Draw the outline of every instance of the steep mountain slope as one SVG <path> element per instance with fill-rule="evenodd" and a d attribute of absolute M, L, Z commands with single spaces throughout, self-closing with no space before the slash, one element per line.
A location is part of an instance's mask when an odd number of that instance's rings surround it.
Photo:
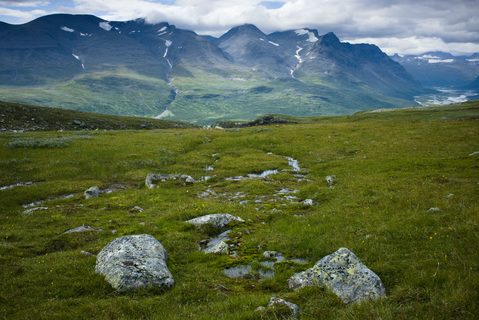
<path fill-rule="evenodd" d="M 424 86 L 431 87 L 460 87 L 466 85 L 474 80 L 479 74 L 479 59 L 473 55 L 466 59 L 460 57 L 456 57 L 448 53 L 440 52 L 427 52 L 420 55 L 407 55 L 403 56 L 395 55 L 390 58 L 398 62 L 416 79 Z"/>
<path fill-rule="evenodd" d="M 178 29 L 168 23 L 148 24 L 142 19 L 123 22 L 105 21 L 95 16 L 58 14 L 43 17 L 19 26 L 0 23 L 0 93 L 4 100 L 108 114 L 159 117 L 168 116 L 172 119 L 204 124 L 222 120 L 250 120 L 266 113 L 280 113 L 302 116 L 337 115 L 373 108 L 410 106 L 415 95 L 425 91 L 399 64 L 391 60 L 375 46 L 343 44 L 333 33 L 320 36 L 316 30 L 304 29 L 278 32 L 267 35 L 253 25 L 245 25 L 234 28 L 219 38 L 198 36 L 195 32 Z"/>

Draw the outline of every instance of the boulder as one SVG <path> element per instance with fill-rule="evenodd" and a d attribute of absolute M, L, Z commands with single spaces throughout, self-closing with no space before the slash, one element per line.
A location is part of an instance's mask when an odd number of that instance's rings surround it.
<path fill-rule="evenodd" d="M 106 280 L 116 289 L 120 291 L 126 291 L 141 288 L 151 288 L 155 287 L 170 288 L 174 286 L 174 280 L 172 275 L 167 267 L 167 253 L 162 244 L 151 235 L 143 234 L 139 235 L 122 236 L 116 239 L 103 248 L 97 256 L 96 267 L 96 272 L 104 275 Z"/>
<path fill-rule="evenodd" d="M 94 186 L 85 191 L 84 194 L 86 199 L 94 198 L 99 196 L 102 192 L 98 187 Z"/>
<path fill-rule="evenodd" d="M 224 254 L 228 254 L 230 253 L 228 244 L 227 244 L 223 241 L 221 241 L 216 244 L 216 245 L 211 247 L 204 250 L 205 253 L 210 254 L 208 253 Z"/>
<path fill-rule="evenodd" d="M 238 217 L 236 217 L 230 214 L 210 214 L 203 216 L 199 217 L 186 221 L 187 223 L 191 223 L 199 227 L 202 225 L 207 224 L 211 225 L 212 227 L 219 228 L 224 226 L 228 224 L 232 221 L 244 222 L 244 220 Z"/>
<path fill-rule="evenodd" d="M 334 292 L 343 302 L 347 304 L 369 299 L 375 299 L 385 296 L 385 288 L 380 279 L 376 274 L 365 266 L 351 251 L 346 248 L 340 248 L 338 251 L 325 257 L 320 260 L 311 268 L 303 272 L 293 275 L 288 281 L 290 288 L 295 290 L 307 286 L 320 285 Z"/>
<path fill-rule="evenodd" d="M 300 311 L 299 307 L 295 304 L 289 302 L 279 298 L 271 297 L 271 298 L 268 304 L 268 309 L 271 308 L 273 308 L 278 305 L 282 305 L 288 307 L 291 312 L 291 317 L 296 318 L 300 315 Z"/>

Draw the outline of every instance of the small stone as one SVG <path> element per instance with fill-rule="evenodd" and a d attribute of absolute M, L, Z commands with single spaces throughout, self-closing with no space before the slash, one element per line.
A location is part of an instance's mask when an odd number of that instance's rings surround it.
<path fill-rule="evenodd" d="M 304 206 L 305 205 L 309 205 L 311 206 L 317 203 L 313 200 L 311 199 L 307 199 L 303 201 Z"/>
<path fill-rule="evenodd" d="M 85 191 L 84 194 L 86 199 L 94 198 L 99 196 L 102 192 L 98 187 L 94 186 Z"/>
<path fill-rule="evenodd" d="M 66 231 L 64 234 L 72 233 L 85 232 L 91 232 L 96 230 L 94 229 L 89 226 L 80 226 L 80 227 Z"/>
<path fill-rule="evenodd" d="M 271 297 L 270 301 L 268 304 L 268 308 L 271 308 L 275 306 L 276 305 L 283 305 L 289 308 L 291 312 L 291 316 L 294 318 L 296 318 L 300 315 L 300 311 L 299 307 L 295 304 L 289 302 L 279 298 Z"/>
<path fill-rule="evenodd" d="M 335 175 L 330 175 L 332 176 L 327 176 L 325 179 L 330 186 L 334 185 L 333 184 L 333 179 L 337 178 L 336 177 Z"/>
<path fill-rule="evenodd" d="M 447 195 L 448 198 L 449 196 L 449 198 L 454 196 L 454 194 L 450 193 L 452 194 Z"/>
<path fill-rule="evenodd" d="M 229 246 L 224 241 L 220 241 L 219 243 L 214 246 L 210 248 L 205 249 L 204 252 L 207 254 L 213 253 L 218 254 L 224 254 L 229 255 L 230 251 L 229 250 Z"/>
<path fill-rule="evenodd" d="M 81 250 L 81 254 L 88 256 L 94 255 L 93 254 L 87 251 Z"/>
<path fill-rule="evenodd" d="M 136 206 L 134 207 L 129 211 L 132 212 L 140 212 L 140 213 L 144 211 L 145 210 L 138 206 Z"/>
<path fill-rule="evenodd" d="M 119 231 L 115 230 L 112 230 L 111 233 L 113 234 L 115 234 Z"/>
<path fill-rule="evenodd" d="M 433 207 L 429 209 L 428 208 L 427 212 L 441 212 L 441 210 L 437 207 Z"/>

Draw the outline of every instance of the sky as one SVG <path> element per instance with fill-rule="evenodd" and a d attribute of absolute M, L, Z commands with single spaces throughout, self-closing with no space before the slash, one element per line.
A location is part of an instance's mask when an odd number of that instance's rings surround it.
<path fill-rule="evenodd" d="M 219 37 L 233 27 L 248 23 L 254 24 L 266 34 L 274 32 L 302 28 L 317 29 L 320 35 L 333 31 L 342 42 L 375 44 L 388 54 L 419 54 L 430 51 L 442 51 L 458 55 L 470 55 L 479 51 L 479 0 L 283 0 L 273 1 L 251 0 L 67 0 L 63 1 L 51 0 L 0 0 L 0 21 L 12 24 L 22 24 L 44 15 L 58 13 L 81 14 L 92 14 L 109 21 L 122 21 L 145 18 L 148 23 L 168 22 L 178 28 L 191 30 L 201 35 L 210 35 Z"/>

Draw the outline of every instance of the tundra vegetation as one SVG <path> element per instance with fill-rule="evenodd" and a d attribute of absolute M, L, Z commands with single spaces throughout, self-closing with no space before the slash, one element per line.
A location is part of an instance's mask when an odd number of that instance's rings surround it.
<path fill-rule="evenodd" d="M 0 318 L 11 319 L 277 319 L 289 314 L 280 307 L 254 312 L 260 307 L 266 307 L 272 296 L 299 305 L 301 319 L 474 319 L 479 313 L 479 205 L 479 102 L 446 106 L 359 113 L 351 116 L 304 118 L 283 117 L 288 123 L 229 129 L 170 128 L 166 130 L 127 130 L 4 132 L 0 133 L 0 298 Z M 118 236 L 148 234 L 161 242 L 168 254 L 168 267 L 176 281 L 171 290 L 147 289 L 118 292 L 95 271 L 96 254 Z M 343 247 L 349 248 L 370 269 L 380 277 L 386 289 L 386 298 L 347 305 L 324 287 L 308 287 L 295 291 L 288 288 L 287 279 L 294 274 L 312 267 L 317 261 Z M 185 221 L 212 213 L 228 213 L 243 219 L 220 228 L 198 227 Z M 198 250 L 199 244 L 229 229 L 226 242 L 233 252 L 228 255 L 207 254 Z M 191 184 L 170 180 L 158 183 L 158 188 L 147 189 L 144 182 L 148 173 L 189 175 L 197 181 Z M 286 260 L 275 264 L 273 277 L 261 277 L 265 268 L 263 251 L 280 251 Z M 250 264 L 252 275 L 232 278 L 225 275 L 223 269 Z M 85 200 L 84 191 L 94 185 L 105 191 L 97 197 Z M 79 226 L 90 226 L 83 232 L 64 233 Z M 292 169 L 290 158 L 298 161 L 300 172 Z M 278 170 L 274 173 L 261 177 L 265 170 Z M 315 200 L 313 205 L 302 204 L 305 199 Z M 324 179 L 335 175 L 332 186 Z M 42 208 L 22 214 L 29 208 Z M 250 174 L 258 176 L 233 179 Z M 42 116 L 47 122 L 49 112 Z"/>

